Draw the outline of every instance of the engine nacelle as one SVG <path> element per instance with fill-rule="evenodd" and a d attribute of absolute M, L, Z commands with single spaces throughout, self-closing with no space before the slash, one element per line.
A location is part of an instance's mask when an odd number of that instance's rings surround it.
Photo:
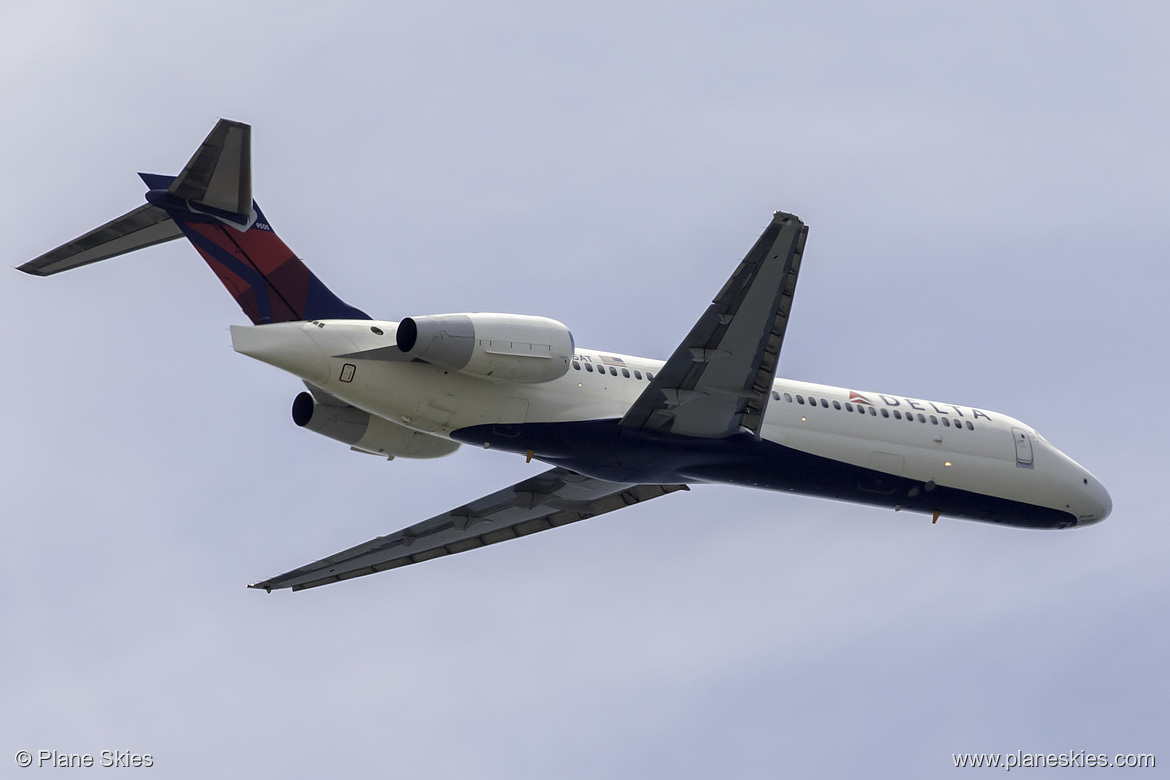
<path fill-rule="evenodd" d="M 408 355 L 434 365 L 472 375 L 520 383 L 542 383 L 562 377 L 568 371 L 574 348 L 573 337 L 565 325 L 549 318 L 521 315 L 481 313 L 408 317 L 399 323 L 396 336 L 399 349 Z"/>
<path fill-rule="evenodd" d="M 293 402 L 292 412 L 294 422 L 299 426 L 344 443 L 356 450 L 389 458 L 400 457 L 418 459 L 436 458 L 449 455 L 459 448 L 459 443 L 411 429 L 353 407 L 320 403 L 309 392 L 301 392 Z"/>

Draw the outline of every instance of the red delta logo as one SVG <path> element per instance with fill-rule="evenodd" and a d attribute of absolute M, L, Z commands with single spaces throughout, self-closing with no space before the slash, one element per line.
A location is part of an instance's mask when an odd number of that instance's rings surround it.
<path fill-rule="evenodd" d="M 873 405 L 871 401 L 856 391 L 849 390 L 849 401 L 855 403 Z"/>

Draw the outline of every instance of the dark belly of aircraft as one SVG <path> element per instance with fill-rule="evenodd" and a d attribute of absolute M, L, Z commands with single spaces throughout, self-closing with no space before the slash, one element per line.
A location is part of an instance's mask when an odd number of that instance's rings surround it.
<path fill-rule="evenodd" d="M 482 425 L 455 430 L 450 437 L 467 444 L 523 454 L 531 451 L 535 459 L 598 479 L 633 484 L 719 483 L 773 490 L 930 514 L 937 511 L 947 516 L 1026 528 L 1053 529 L 1073 526 L 1077 520 L 1071 513 L 896 476 L 814 455 L 745 434 L 717 439 L 702 439 L 668 434 L 633 432 L 619 427 L 616 419 L 567 423 L 541 423 Z"/>

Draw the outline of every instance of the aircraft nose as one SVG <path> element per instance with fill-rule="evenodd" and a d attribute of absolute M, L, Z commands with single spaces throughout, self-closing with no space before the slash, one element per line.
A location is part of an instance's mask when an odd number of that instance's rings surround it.
<path fill-rule="evenodd" d="M 1086 509 L 1078 517 L 1078 525 L 1087 525 L 1099 522 L 1105 519 L 1112 512 L 1112 500 L 1104 485 L 1091 474 L 1085 472 L 1082 480 L 1087 489 Z"/>
<path fill-rule="evenodd" d="M 306 331 L 304 323 L 290 322 L 251 326 L 231 326 L 233 347 L 236 351 L 289 372 L 307 381 L 322 382 L 328 374 L 328 361 L 321 348 Z"/>

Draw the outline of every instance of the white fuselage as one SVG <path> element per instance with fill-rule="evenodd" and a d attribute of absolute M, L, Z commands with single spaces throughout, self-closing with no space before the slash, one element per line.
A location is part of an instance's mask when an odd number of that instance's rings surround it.
<path fill-rule="evenodd" d="M 999 413 L 894 395 L 852 390 L 777 378 L 774 382 L 760 438 L 809 455 L 922 484 L 927 491 L 937 486 L 1068 512 L 1081 526 L 1102 520 L 1111 510 L 1110 498 L 1099 481 L 1023 422 Z M 572 368 L 561 378 L 534 384 L 520 384 L 479 377 L 394 357 L 396 322 L 341 320 L 231 328 L 236 350 L 291 372 L 354 407 L 415 430 L 442 437 L 481 426 L 563 423 L 620 419 L 644 390 L 664 361 L 576 348 Z M 379 350 L 388 357 L 381 359 L 358 358 L 354 354 Z M 883 502 L 899 509 L 898 499 L 892 496 Z"/>

